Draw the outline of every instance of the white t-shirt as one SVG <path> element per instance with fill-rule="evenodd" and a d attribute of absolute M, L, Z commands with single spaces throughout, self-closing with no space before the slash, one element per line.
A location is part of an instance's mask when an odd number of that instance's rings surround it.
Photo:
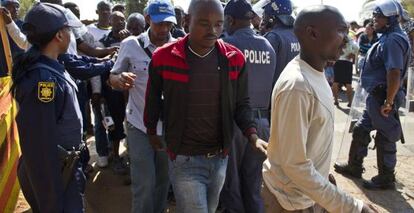
<path fill-rule="evenodd" d="M 271 126 L 267 158 L 263 165 L 263 178 L 266 185 L 285 210 L 299 210 L 311 207 L 316 202 L 330 212 L 353 213 L 360 213 L 363 205 L 362 201 L 355 199 L 343 192 L 328 181 L 333 146 L 334 126 L 334 109 L 331 90 L 323 72 L 318 72 L 298 56 L 289 63 L 281 74 L 274 88 L 272 96 Z"/>
<path fill-rule="evenodd" d="M 93 35 L 95 44 L 95 46 L 98 46 L 99 40 L 101 39 L 108 34 L 111 30 L 111 28 L 106 29 L 102 29 L 98 28 L 96 23 L 95 23 L 87 26 L 88 32 Z"/>
<path fill-rule="evenodd" d="M 136 128 L 146 133 L 146 128 L 143 122 L 143 116 L 145 104 L 145 97 L 147 86 L 148 76 L 149 78 L 148 70 L 151 59 L 140 45 L 137 39 L 142 39 L 145 48 L 147 48 L 153 53 L 157 47 L 153 44 L 151 42 L 147 31 L 138 36 L 130 36 L 121 42 L 119 53 L 117 60 L 112 68 L 111 73 L 118 74 L 128 71 L 133 73 L 137 76 L 134 83 L 134 87 L 129 90 L 129 97 L 126 109 L 126 115 L 127 121 L 133 125 Z M 162 127 L 161 122 L 158 122 L 157 129 L 157 134 L 162 135 Z M 175 40 L 170 36 L 169 43 Z"/>

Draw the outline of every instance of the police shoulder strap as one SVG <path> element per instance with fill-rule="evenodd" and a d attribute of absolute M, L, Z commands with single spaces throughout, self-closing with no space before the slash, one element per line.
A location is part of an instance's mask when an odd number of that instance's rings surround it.
<path fill-rule="evenodd" d="M 145 52 L 151 60 L 152 56 L 152 52 L 147 48 L 149 47 L 144 47 L 144 41 L 143 43 L 142 39 L 138 38 L 138 41 L 140 45 Z"/>
<path fill-rule="evenodd" d="M 67 76 L 69 77 L 67 77 L 53 68 L 47 65 L 41 63 L 37 63 L 32 66 L 31 66 L 29 70 L 37 69 L 38 68 L 42 68 L 47 70 L 55 74 L 56 74 L 57 77 L 67 82 L 77 91 L 78 91 L 78 89 L 76 83 L 72 80 L 70 75 L 68 73 Z"/>

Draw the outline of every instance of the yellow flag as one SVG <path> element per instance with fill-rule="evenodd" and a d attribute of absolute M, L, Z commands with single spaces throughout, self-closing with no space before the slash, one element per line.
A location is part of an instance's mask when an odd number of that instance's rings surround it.
<path fill-rule="evenodd" d="M 5 73 L 9 73 L 9 76 L 0 78 L 0 211 L 6 213 L 10 213 L 14 212 L 15 207 L 20 189 L 17 177 L 17 166 L 20 153 L 19 141 L 17 127 L 15 120 L 15 117 L 17 113 L 17 109 L 16 104 L 9 92 L 11 84 L 11 80 L 10 75 L 12 67 L 12 60 L 8 38 L 4 22 L 2 16 L 0 16 L 0 23 L 1 45 L 2 43 L 5 58 L 1 61 L 5 61 L 8 65 L 3 67 L 7 67 L 7 70 L 1 70 Z"/>

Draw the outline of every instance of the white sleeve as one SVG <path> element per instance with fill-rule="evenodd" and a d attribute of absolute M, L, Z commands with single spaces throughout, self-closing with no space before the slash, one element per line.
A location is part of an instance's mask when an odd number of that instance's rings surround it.
<path fill-rule="evenodd" d="M 129 52 L 130 48 L 133 48 L 129 41 L 131 40 L 126 40 L 125 42 L 121 42 L 118 57 L 111 71 L 112 74 L 119 74 L 123 72 L 127 72 L 128 71 L 129 63 Z"/>
<path fill-rule="evenodd" d="M 98 93 L 99 94 L 101 93 L 102 85 L 101 80 L 101 76 L 97 75 L 99 76 L 95 76 L 90 79 L 92 91 L 92 94 Z"/>
<path fill-rule="evenodd" d="M 30 45 L 30 44 L 27 39 L 26 35 L 24 35 L 15 23 L 13 20 L 11 23 L 6 25 L 7 30 L 10 36 L 17 45 L 21 48 L 26 50 L 29 49 Z"/>
<path fill-rule="evenodd" d="M 272 123 L 271 132 L 283 132 L 284 134 L 277 134 L 277 141 L 270 141 L 277 143 L 277 150 L 272 150 L 274 156 L 277 156 L 281 168 L 289 179 L 296 184 L 300 191 L 309 197 L 321 206 L 330 212 L 353 213 L 361 212 L 363 203 L 359 200 L 355 199 L 347 194 L 341 191 L 335 186 L 329 182 L 327 178 L 322 176 L 315 168 L 312 161 L 307 156 L 307 144 L 308 132 L 310 128 L 313 113 L 310 109 L 313 101 L 313 96 L 303 91 L 295 90 L 281 93 L 277 96 L 272 108 Z"/>

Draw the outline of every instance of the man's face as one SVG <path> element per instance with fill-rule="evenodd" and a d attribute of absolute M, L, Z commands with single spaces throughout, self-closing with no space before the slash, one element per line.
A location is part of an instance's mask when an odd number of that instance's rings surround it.
<path fill-rule="evenodd" d="M 125 19 L 125 18 L 122 13 L 118 12 L 114 13 L 111 16 L 110 22 L 112 27 L 112 31 L 117 32 L 118 32 L 125 29 L 125 24 L 126 26 Z"/>
<path fill-rule="evenodd" d="M 160 41 L 168 39 L 169 35 L 169 33 L 171 30 L 173 26 L 173 23 L 171 22 L 161 22 L 157 23 L 150 21 L 150 30 L 151 34 L 156 40 Z"/>
<path fill-rule="evenodd" d="M 373 24 L 367 24 L 365 28 L 365 33 L 368 35 L 372 35 L 374 33 Z"/>
<path fill-rule="evenodd" d="M 136 19 L 131 19 L 127 24 L 127 29 L 132 35 L 137 36 L 142 33 L 145 29 L 145 23 L 140 23 L 140 21 Z"/>
<path fill-rule="evenodd" d="M 15 3 L 7 3 L 9 4 L 5 5 L 5 8 L 9 11 L 11 15 L 13 20 L 16 20 L 18 18 L 19 4 Z"/>
<path fill-rule="evenodd" d="M 383 29 L 385 28 L 388 23 L 388 21 L 387 17 L 386 17 L 380 13 L 373 13 L 373 18 L 374 30 L 379 32 Z"/>
<path fill-rule="evenodd" d="M 343 17 L 338 16 L 326 21 L 326 22 L 319 27 L 320 36 L 317 42 L 321 50 L 321 57 L 326 60 L 338 60 L 343 51 L 342 50 L 345 46 L 347 42 L 348 27 Z"/>
<path fill-rule="evenodd" d="M 96 12 L 100 20 L 108 20 L 108 22 L 111 14 L 111 9 L 109 4 L 104 4 L 97 8 Z"/>
<path fill-rule="evenodd" d="M 223 10 L 219 10 L 212 7 L 207 7 L 204 9 L 198 9 L 198 11 L 192 13 L 189 17 L 189 28 L 191 41 L 200 46 L 204 48 L 209 48 L 214 46 L 216 41 L 222 33 L 223 30 L 224 20 Z"/>

